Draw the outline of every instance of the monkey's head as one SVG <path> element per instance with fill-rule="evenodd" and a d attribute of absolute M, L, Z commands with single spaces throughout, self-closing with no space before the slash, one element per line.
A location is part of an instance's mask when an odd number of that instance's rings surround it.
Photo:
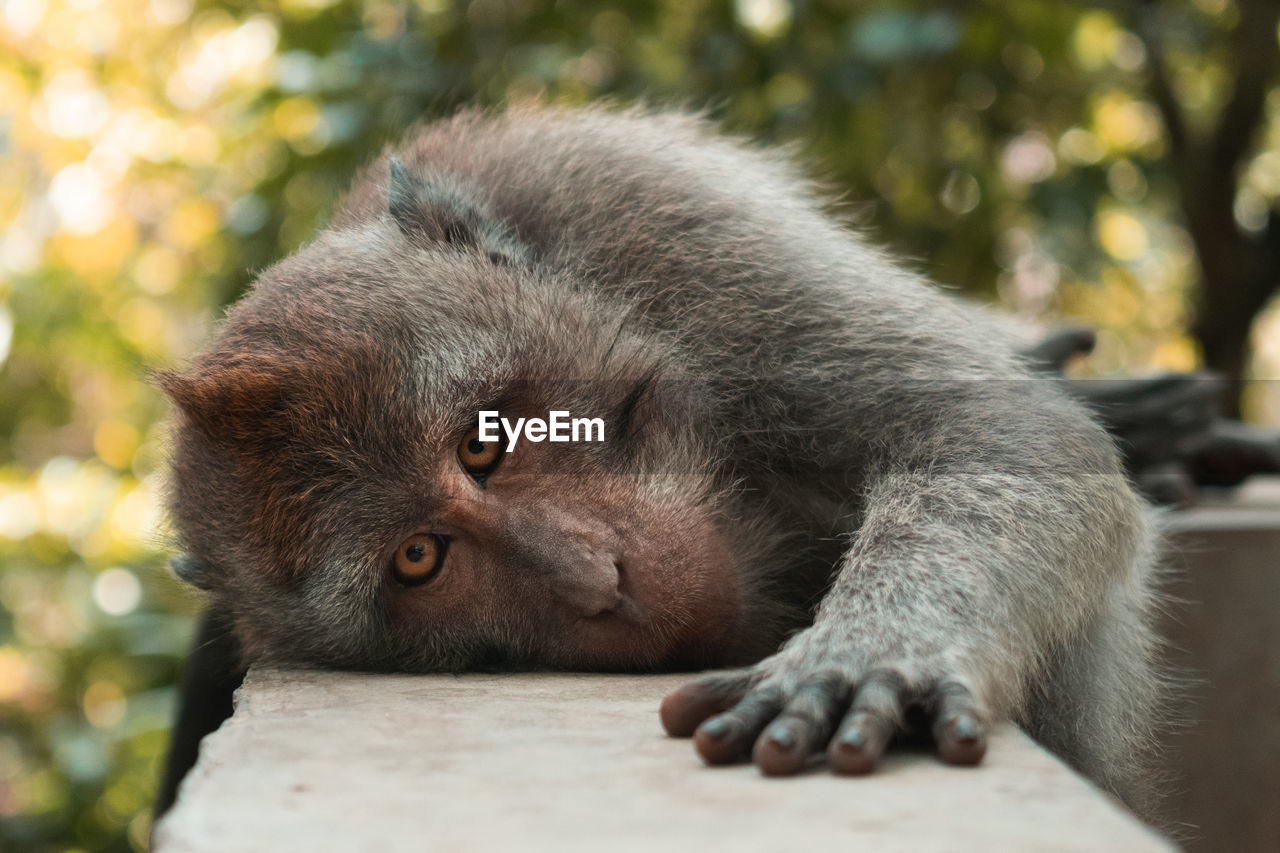
<path fill-rule="evenodd" d="M 500 662 L 613 669 L 714 662 L 742 622 L 741 543 L 725 541 L 719 447 L 709 444 L 699 397 L 670 346 L 652 333 L 637 334 L 624 310 L 599 304 L 587 288 L 540 271 L 520 241 L 463 192 L 441 179 L 415 179 L 392 160 L 386 215 L 333 227 L 307 247 L 262 274 L 249 294 L 230 311 L 216 339 L 186 371 L 157 377 L 176 408 L 169 505 L 185 555 L 174 561 L 179 575 L 207 591 L 230 616 L 249 660 L 415 670 L 455 669 Z M 511 422 L 560 410 L 604 422 L 604 440 L 571 442 L 477 441 L 478 411 L 494 409 Z"/>

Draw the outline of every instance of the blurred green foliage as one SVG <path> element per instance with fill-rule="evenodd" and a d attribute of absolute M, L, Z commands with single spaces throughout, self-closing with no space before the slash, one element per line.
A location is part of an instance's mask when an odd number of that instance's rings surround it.
<path fill-rule="evenodd" d="M 0 8 L 0 597 L 0 848 L 37 850 L 145 848 L 150 796 L 193 600 L 161 570 L 167 544 L 160 508 L 164 404 L 144 379 L 147 369 L 179 362 L 199 345 L 220 310 L 260 269 L 310 237 L 358 166 L 413 122 L 467 105 L 534 99 L 578 103 L 610 98 L 703 108 L 735 131 L 768 141 L 795 142 L 820 177 L 842 190 L 852 217 L 941 282 L 999 301 L 1032 325 L 1074 316 L 1103 330 L 1093 369 L 1195 366 L 1198 355 L 1186 332 L 1188 291 L 1195 281 L 1194 253 L 1179 220 L 1160 116 L 1146 95 L 1150 56 L 1122 16 L 1127 7 L 1030 0 L 968 3 L 825 0 L 616 0 L 432 0 L 367 2 L 288 0 L 250 4 L 204 0 L 6 0 Z M 1226 39 L 1238 12 L 1230 0 L 1169 1 L 1164 17 L 1173 83 L 1192 123 L 1208 119 L 1222 102 L 1231 61 Z M 1264 136 L 1241 177 L 1235 215 L 1241 227 L 1257 227 L 1280 193 L 1280 95 L 1272 93 Z M 1280 363 L 1280 320 L 1270 313 L 1256 327 L 1254 373 L 1274 376 Z M 1280 400 L 1252 399 L 1255 415 L 1279 421 Z"/>

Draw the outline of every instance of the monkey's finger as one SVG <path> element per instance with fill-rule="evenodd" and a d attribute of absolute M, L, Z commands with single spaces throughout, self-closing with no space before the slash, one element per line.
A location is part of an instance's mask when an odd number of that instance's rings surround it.
<path fill-rule="evenodd" d="M 850 691 L 849 681 L 837 673 L 827 673 L 807 679 L 800 685 L 779 716 L 770 723 L 756 741 L 753 750 L 753 761 L 765 775 L 791 775 L 800 770 L 812 753 L 824 747 L 848 704 Z"/>
<path fill-rule="evenodd" d="M 956 765 L 977 765 L 984 757 L 987 747 L 985 717 L 971 692 L 958 682 L 946 682 L 938 687 L 937 702 L 932 729 L 934 739 L 940 755 L 945 762 Z"/>
<path fill-rule="evenodd" d="M 776 717 L 784 705 L 783 695 L 780 689 L 771 687 L 754 692 L 726 712 L 708 719 L 697 728 L 694 735 L 695 749 L 708 764 L 722 764 L 735 761 L 746 753 L 769 721 Z"/>
<path fill-rule="evenodd" d="M 868 773 L 875 767 L 895 732 L 901 727 L 906 686 L 901 675 L 891 671 L 879 670 L 871 673 L 865 681 L 855 690 L 852 704 L 828 747 L 828 761 L 832 772 L 843 775 L 856 775 Z"/>
<path fill-rule="evenodd" d="M 659 709 L 661 722 L 668 734 L 674 737 L 690 737 L 699 724 L 711 716 L 724 711 L 741 701 L 751 688 L 756 678 L 750 671 L 710 676 L 684 685 L 664 698 Z"/>

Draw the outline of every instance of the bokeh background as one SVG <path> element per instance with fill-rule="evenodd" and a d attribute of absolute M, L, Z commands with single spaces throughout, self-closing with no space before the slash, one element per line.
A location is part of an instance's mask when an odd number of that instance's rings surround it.
<path fill-rule="evenodd" d="M 144 376 L 188 357 L 253 273 L 310 238 L 357 166 L 413 122 L 471 103 L 494 105 L 525 99 L 582 103 L 607 97 L 704 108 L 734 131 L 795 146 L 819 176 L 846 190 L 850 211 L 885 244 L 942 283 L 1000 303 L 1032 326 L 1080 320 L 1101 330 L 1089 371 L 1215 368 L 1241 380 L 1228 402 L 1254 421 L 1280 423 L 1280 400 L 1265 380 L 1280 375 L 1280 312 L 1270 303 L 1280 275 L 1280 115 L 1276 4 L 1270 0 L 875 2 L 844 0 L 412 0 L 274 0 L 253 4 L 204 0 L 0 0 L 0 849 L 141 850 L 177 672 L 197 601 L 165 573 L 168 546 L 161 508 L 165 403 Z"/>

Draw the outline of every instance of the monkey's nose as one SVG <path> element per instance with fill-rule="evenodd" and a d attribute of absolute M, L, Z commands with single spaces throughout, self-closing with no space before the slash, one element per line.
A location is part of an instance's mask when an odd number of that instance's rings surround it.
<path fill-rule="evenodd" d="M 558 573 L 553 583 L 553 595 L 583 618 L 598 616 L 613 610 L 622 602 L 620 566 L 611 558 L 600 558 L 567 567 Z"/>

